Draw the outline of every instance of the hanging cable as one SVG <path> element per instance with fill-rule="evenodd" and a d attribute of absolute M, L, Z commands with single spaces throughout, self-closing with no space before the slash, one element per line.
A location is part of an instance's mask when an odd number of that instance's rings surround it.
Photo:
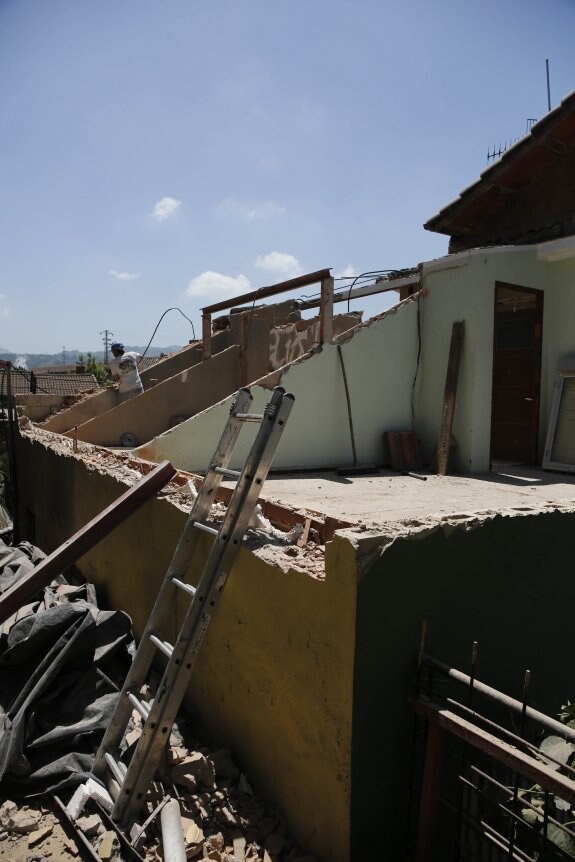
<path fill-rule="evenodd" d="M 145 349 L 141 357 L 144 358 L 162 321 L 166 314 L 171 311 L 176 310 L 190 323 L 192 327 L 193 339 L 196 340 L 194 327 L 193 323 L 189 317 L 178 307 L 170 307 L 164 311 L 159 320 Z"/>

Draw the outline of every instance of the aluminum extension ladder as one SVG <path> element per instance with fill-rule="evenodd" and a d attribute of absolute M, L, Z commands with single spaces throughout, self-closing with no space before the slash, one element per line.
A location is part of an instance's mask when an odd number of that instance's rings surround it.
<path fill-rule="evenodd" d="M 107 784 L 115 800 L 111 818 L 125 831 L 134 823 L 159 765 L 206 633 L 217 607 L 220 595 L 252 515 L 295 398 L 277 386 L 262 414 L 248 413 L 253 398 L 248 388 L 239 390 L 220 440 L 173 556 L 109 724 L 95 759 L 93 773 Z M 242 471 L 228 470 L 233 450 L 244 422 L 259 422 L 260 426 Z M 205 523 L 223 477 L 238 480 L 219 530 Z M 184 580 L 201 532 L 212 533 L 214 540 L 196 587 Z M 180 590 L 191 599 L 174 646 L 163 640 L 161 632 L 173 616 L 174 590 Z M 120 761 L 119 748 L 134 708 L 143 717 L 143 730 L 128 766 Z M 158 650 L 166 656 L 168 661 L 154 700 L 149 706 L 141 698 L 140 692 Z"/>

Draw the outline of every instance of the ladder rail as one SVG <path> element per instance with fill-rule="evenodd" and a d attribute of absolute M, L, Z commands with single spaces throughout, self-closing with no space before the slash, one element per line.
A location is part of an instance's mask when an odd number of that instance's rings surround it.
<path fill-rule="evenodd" d="M 130 824 L 140 808 L 170 734 L 203 642 L 219 601 L 223 587 L 251 515 L 249 504 L 256 503 L 294 400 L 278 387 L 274 392 L 267 415 L 245 465 L 218 535 L 214 540 L 194 600 L 190 605 L 172 654 L 165 670 L 147 721 L 129 766 L 125 779 L 114 807 L 113 818 L 126 826 Z"/>
<path fill-rule="evenodd" d="M 126 829 L 135 820 L 161 759 L 207 632 L 271 464 L 295 399 L 277 386 L 262 415 L 247 413 L 253 397 L 248 389 L 240 390 L 185 526 L 160 589 L 110 723 L 98 751 L 93 771 L 98 776 L 110 769 L 110 763 L 120 763 L 112 757 L 112 751 L 118 751 L 132 711 L 135 707 L 144 718 L 143 729 L 128 766 L 121 765 L 123 779 L 115 798 L 112 818 Z M 196 550 L 219 485 L 226 476 L 238 477 L 236 486 L 203 565 L 197 588 L 185 582 L 185 576 Z M 227 469 L 241 428 L 246 421 L 260 421 L 260 427 L 241 472 Z M 154 700 L 149 704 L 140 703 L 140 691 L 158 651 L 169 656 Z M 164 640 L 162 633 L 170 621 L 175 592 L 182 589 L 191 598 L 174 645 Z"/>
<path fill-rule="evenodd" d="M 232 456 L 235 445 L 244 423 L 237 415 L 248 411 L 253 399 L 249 389 L 241 388 L 231 408 L 229 416 L 207 471 L 206 476 L 185 525 L 160 588 L 139 645 L 119 696 L 116 708 L 98 750 L 93 769 L 94 775 L 100 775 L 104 772 L 106 764 L 105 756 L 106 752 L 119 746 L 132 711 L 129 694 L 138 694 L 156 655 L 156 649 L 149 636 L 163 630 L 168 626 L 171 607 L 173 579 L 184 580 L 198 544 L 199 535 L 193 524 L 203 520 L 208 513 L 223 478 L 222 474 L 215 472 L 215 466 L 227 467 Z"/>

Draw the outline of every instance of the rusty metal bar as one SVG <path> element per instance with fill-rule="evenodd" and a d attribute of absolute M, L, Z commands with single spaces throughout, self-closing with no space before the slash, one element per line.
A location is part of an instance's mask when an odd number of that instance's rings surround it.
<path fill-rule="evenodd" d="M 23 603 L 33 596 L 36 591 L 44 586 L 93 547 L 168 483 L 177 471 L 167 460 L 160 464 L 145 477 L 129 489 L 34 568 L 31 573 L 16 583 L 0 596 L 0 623 L 2 623 L 20 608 Z"/>
<path fill-rule="evenodd" d="M 230 299 L 202 308 L 203 315 L 209 314 L 228 309 L 234 306 L 269 297 L 301 287 L 320 282 L 330 278 L 330 269 L 323 269 L 309 274 L 300 276 L 271 286 L 263 287 L 240 296 L 236 296 Z"/>
<path fill-rule="evenodd" d="M 539 723 L 544 727 L 563 738 L 575 743 L 575 731 L 564 724 L 531 707 L 527 706 L 525 712 L 526 718 L 531 719 Z M 474 690 L 519 714 L 523 712 L 523 703 L 475 679 L 474 684 Z M 437 670 L 452 679 L 466 686 L 469 686 L 469 676 L 426 654 L 422 657 L 422 663 L 428 667 Z"/>
<path fill-rule="evenodd" d="M 446 704 L 464 712 L 469 718 L 480 722 L 488 727 L 505 736 L 513 743 L 523 747 L 537 756 L 540 752 L 539 748 L 535 745 L 499 724 L 489 719 L 480 713 L 467 707 L 458 701 L 449 697 L 444 698 Z M 544 757 L 545 761 L 549 761 L 566 770 L 573 775 L 575 780 L 575 768 L 563 763 L 559 760 L 546 752 Z"/>
<path fill-rule="evenodd" d="M 443 762 L 445 735 L 445 731 L 436 723 L 429 722 L 422 785 L 416 856 L 416 862 L 427 862 L 433 858 L 433 840 L 440 798 L 441 771 Z"/>
<path fill-rule="evenodd" d="M 423 717 L 432 725 L 437 725 L 503 764 L 540 784 L 544 790 L 549 790 L 570 803 L 575 805 L 575 783 L 547 766 L 479 728 L 464 719 L 432 702 L 426 703 L 412 699 L 410 702 L 415 712 Z"/>

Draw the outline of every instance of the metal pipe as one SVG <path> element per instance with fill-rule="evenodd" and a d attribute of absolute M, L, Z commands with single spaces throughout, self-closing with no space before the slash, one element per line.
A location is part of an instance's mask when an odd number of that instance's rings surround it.
<path fill-rule="evenodd" d="M 181 820 L 180 805 L 176 799 L 172 799 L 162 808 L 160 817 L 161 825 L 164 862 L 187 862 L 186 857 L 186 853 Z"/>
<path fill-rule="evenodd" d="M 575 743 L 575 730 L 535 709 L 527 706 L 525 712 L 526 717 L 534 720 L 561 737 Z M 474 684 L 475 690 L 519 714 L 523 713 L 523 703 L 475 679 Z M 422 663 L 433 669 L 440 671 L 450 678 L 467 686 L 469 685 L 470 679 L 467 675 L 427 655 L 423 655 Z"/>

